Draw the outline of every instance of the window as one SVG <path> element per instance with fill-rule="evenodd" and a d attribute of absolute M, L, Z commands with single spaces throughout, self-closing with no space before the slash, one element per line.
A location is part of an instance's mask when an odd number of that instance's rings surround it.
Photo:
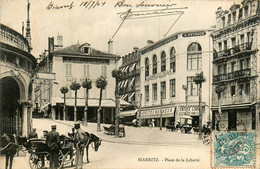
<path fill-rule="evenodd" d="M 148 103 L 149 99 L 149 86 L 145 86 L 145 101 L 147 101 Z"/>
<path fill-rule="evenodd" d="M 155 55 L 153 55 L 153 74 L 157 74 L 157 56 Z"/>
<path fill-rule="evenodd" d="M 230 89 L 231 93 L 231 96 L 235 96 L 235 90 L 236 92 L 235 87 L 236 86 L 231 86 L 231 91 Z"/>
<path fill-rule="evenodd" d="M 197 96 L 198 94 L 198 87 L 193 80 L 194 80 L 194 77 L 187 77 L 188 92 L 187 94 L 190 96 Z"/>
<path fill-rule="evenodd" d="M 90 77 L 89 70 L 89 66 L 91 65 L 84 65 L 83 74 L 84 72 L 84 77 L 90 78 L 88 77 Z"/>
<path fill-rule="evenodd" d="M 166 54 L 164 50 L 161 54 L 161 72 L 166 71 Z"/>
<path fill-rule="evenodd" d="M 202 50 L 200 44 L 199 44 L 195 42 L 191 44 L 190 44 L 188 48 L 187 55 L 188 53 L 188 58 L 187 62 L 188 66 L 188 70 L 200 70 L 202 66 Z"/>
<path fill-rule="evenodd" d="M 165 82 L 161 82 L 161 95 L 162 99 L 166 99 L 166 82 L 164 81 Z"/>
<path fill-rule="evenodd" d="M 223 74 L 227 74 L 227 64 L 224 64 L 223 67 Z"/>
<path fill-rule="evenodd" d="M 246 68 L 250 68 L 251 67 L 250 64 L 250 58 L 247 58 L 246 61 Z"/>
<path fill-rule="evenodd" d="M 218 65 L 218 75 L 222 74 L 222 65 Z"/>
<path fill-rule="evenodd" d="M 250 83 L 246 83 L 245 86 L 245 94 L 248 94 L 246 95 L 250 94 Z"/>
<path fill-rule="evenodd" d="M 236 38 L 233 38 L 231 39 L 232 43 L 232 47 L 235 47 L 236 45 Z"/>
<path fill-rule="evenodd" d="M 249 44 L 250 40 L 250 32 L 247 32 L 247 41 Z"/>
<path fill-rule="evenodd" d="M 101 76 L 108 78 L 107 77 L 107 65 L 101 65 Z"/>
<path fill-rule="evenodd" d="M 149 59 L 147 57 L 145 60 L 145 77 L 149 76 Z"/>
<path fill-rule="evenodd" d="M 222 17 L 222 27 L 225 27 L 225 17 Z"/>
<path fill-rule="evenodd" d="M 234 24 L 236 21 L 236 12 L 233 12 L 232 15 L 232 19 Z"/>
<path fill-rule="evenodd" d="M 231 23 L 231 14 L 228 15 L 227 25 L 230 25 Z"/>
<path fill-rule="evenodd" d="M 72 76 L 72 64 L 65 64 L 65 76 Z"/>
<path fill-rule="evenodd" d="M 245 18 L 248 17 L 248 6 L 245 6 L 244 8 L 244 12 Z"/>
<path fill-rule="evenodd" d="M 170 82 L 170 98 L 175 97 L 176 92 L 175 87 L 176 86 L 175 83 L 175 79 L 171 79 Z"/>
<path fill-rule="evenodd" d="M 240 41 L 242 45 L 244 42 L 244 34 L 241 34 L 240 37 Z"/>
<path fill-rule="evenodd" d="M 225 40 L 224 43 L 224 50 L 227 50 L 227 40 Z"/>
<path fill-rule="evenodd" d="M 153 99 L 154 101 L 157 100 L 157 84 L 154 84 L 152 85 L 153 89 Z"/>
<path fill-rule="evenodd" d="M 89 47 L 83 47 L 83 53 L 85 54 L 89 54 L 90 52 Z"/>
<path fill-rule="evenodd" d="M 176 52 L 174 48 L 172 48 L 170 52 L 170 70 L 171 72 L 175 72 L 176 70 Z"/>
<path fill-rule="evenodd" d="M 237 69 L 235 69 L 236 65 L 236 62 L 232 62 L 231 65 L 231 72 L 233 72 Z"/>
<path fill-rule="evenodd" d="M 243 13 L 243 9 L 241 8 L 240 7 L 239 12 L 238 20 L 241 20 L 242 18 Z"/>
<path fill-rule="evenodd" d="M 219 51 L 222 51 L 222 42 L 220 42 L 218 43 L 219 49 Z"/>
<path fill-rule="evenodd" d="M 240 84 L 239 87 L 239 95 L 243 95 L 244 85 L 245 84 Z"/>
<path fill-rule="evenodd" d="M 246 69 L 245 68 L 245 60 L 243 59 L 244 60 L 240 60 L 240 70 Z"/>

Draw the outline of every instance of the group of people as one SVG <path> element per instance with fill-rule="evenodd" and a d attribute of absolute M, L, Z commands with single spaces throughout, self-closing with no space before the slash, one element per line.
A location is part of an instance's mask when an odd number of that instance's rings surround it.
<path fill-rule="evenodd" d="M 44 132 L 43 130 L 43 136 L 40 138 L 46 140 L 46 145 L 48 146 L 50 155 L 50 169 L 57 169 L 59 166 L 59 151 L 61 148 L 60 140 L 60 136 L 58 132 L 56 131 L 57 127 L 56 125 L 52 125 L 51 127 L 51 131 L 49 132 L 45 130 Z M 73 139 L 74 139 L 76 147 L 76 168 L 77 168 L 81 169 L 83 166 L 83 158 L 84 142 L 85 136 L 84 138 L 85 133 L 84 132 L 80 127 L 80 123 L 76 123 L 74 126 L 74 128 L 72 129 L 74 137 Z M 28 139 L 37 138 L 38 138 L 38 135 L 35 128 L 33 128 L 32 132 L 28 134 Z M 44 157 L 41 157 L 42 164 L 44 167 Z M 73 132 L 76 130 L 76 133 Z"/>

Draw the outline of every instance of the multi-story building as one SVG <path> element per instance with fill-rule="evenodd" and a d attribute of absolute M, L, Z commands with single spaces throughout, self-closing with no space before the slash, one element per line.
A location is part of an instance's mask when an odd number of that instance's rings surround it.
<path fill-rule="evenodd" d="M 119 92 L 121 96 L 121 99 L 126 101 L 130 103 L 132 105 L 130 105 L 122 111 L 120 113 L 120 117 L 123 117 L 122 122 L 131 121 L 136 118 L 137 111 L 140 106 L 140 57 L 140 53 L 139 48 L 135 47 L 134 46 L 133 51 L 133 52 L 126 55 L 122 58 L 122 65 L 118 68 L 123 71 L 124 75 L 122 79 L 120 80 L 119 85 Z"/>
<path fill-rule="evenodd" d="M 90 78 L 92 81 L 92 89 L 89 90 L 88 109 L 88 121 L 96 122 L 96 114 L 99 102 L 99 90 L 95 84 L 96 79 L 102 76 L 107 78 L 108 84 L 102 95 L 102 103 L 101 122 L 106 123 L 110 123 L 114 121 L 115 97 L 114 93 L 115 89 L 115 80 L 112 76 L 111 71 L 117 67 L 117 63 L 120 58 L 120 56 L 109 53 L 104 52 L 94 49 L 89 43 L 79 44 L 79 43 L 51 52 L 50 53 L 51 72 L 55 73 L 56 79 L 57 84 L 52 86 L 51 100 L 52 118 L 55 119 L 63 119 L 63 111 L 64 97 L 60 90 L 61 87 L 66 86 L 68 87 L 69 91 L 66 95 L 66 104 L 67 108 L 66 119 L 69 120 L 74 120 L 74 108 L 75 96 L 74 91 L 70 90 L 70 86 L 71 82 L 75 81 L 81 84 L 85 78 Z M 77 120 L 82 120 L 84 116 L 85 96 L 85 90 L 82 86 L 78 91 L 77 98 Z"/>
<path fill-rule="evenodd" d="M 202 84 L 202 110 L 203 124 L 210 120 L 210 114 L 211 96 L 209 91 L 211 90 L 211 78 L 212 46 L 210 34 L 213 30 L 194 30 L 192 31 L 178 32 L 153 43 L 150 40 L 148 45 L 141 49 L 141 59 L 140 64 L 141 70 L 140 91 L 142 95 L 141 108 L 138 118 L 142 121 L 142 125 L 146 125 L 149 124 L 151 119 L 155 120 L 156 126 L 159 126 L 160 117 L 160 113 L 162 110 L 162 115 L 163 125 L 175 122 L 180 122 L 183 117 L 190 116 L 192 117 L 192 126 L 198 126 L 199 122 L 199 98 L 198 87 L 193 80 L 197 73 L 203 71 L 206 79 L 206 82 Z"/>
<path fill-rule="evenodd" d="M 241 4 L 233 4 L 229 10 L 222 10 L 220 6 L 216 12 L 217 28 L 211 35 L 213 40 L 214 53 L 213 66 L 213 85 L 212 96 L 213 128 L 217 121 L 219 121 L 220 130 L 244 130 L 244 126 L 247 129 L 256 129 L 259 122 L 259 97 L 260 99 L 259 83 L 260 61 L 259 62 L 260 36 L 260 0 L 243 0 Z M 217 90 L 219 94 L 216 93 Z"/>

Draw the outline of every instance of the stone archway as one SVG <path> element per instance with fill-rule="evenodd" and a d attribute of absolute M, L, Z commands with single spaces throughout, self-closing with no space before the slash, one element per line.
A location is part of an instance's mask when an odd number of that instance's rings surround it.
<path fill-rule="evenodd" d="M 22 133 L 22 120 L 21 107 L 18 102 L 21 97 L 21 94 L 19 85 L 16 80 L 12 77 L 5 77 L 1 79 L 0 80 L 0 119 L 1 123 L 0 128 L 0 134 L 2 135 L 3 133 L 12 134 L 17 134 L 21 135 Z"/>

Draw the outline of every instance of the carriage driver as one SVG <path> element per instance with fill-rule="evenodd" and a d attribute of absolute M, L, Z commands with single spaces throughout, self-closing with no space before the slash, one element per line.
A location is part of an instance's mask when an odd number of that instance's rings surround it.
<path fill-rule="evenodd" d="M 83 165 L 83 152 L 85 144 L 84 143 L 84 138 L 85 134 L 83 130 L 80 127 L 80 123 L 76 123 L 75 125 L 74 123 L 74 127 L 76 130 L 75 136 L 76 148 L 76 168 L 78 169 L 82 169 Z"/>
<path fill-rule="evenodd" d="M 60 133 L 56 132 L 56 125 L 52 125 L 51 127 L 52 131 L 49 132 L 46 137 L 46 143 L 49 148 L 50 152 L 50 169 L 57 169 L 58 167 L 58 157 L 59 149 L 61 149 L 59 134 Z"/>

